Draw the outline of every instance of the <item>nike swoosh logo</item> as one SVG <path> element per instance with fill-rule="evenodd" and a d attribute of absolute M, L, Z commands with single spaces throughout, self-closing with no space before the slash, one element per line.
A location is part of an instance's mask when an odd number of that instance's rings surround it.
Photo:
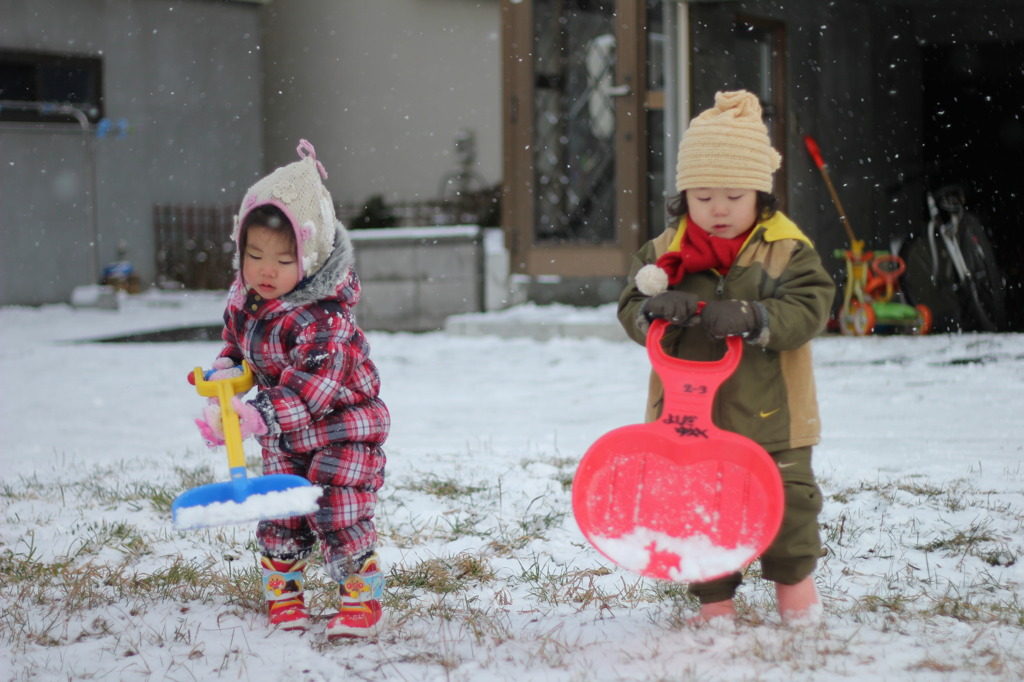
<path fill-rule="evenodd" d="M 763 418 L 767 418 L 775 414 L 780 411 L 781 408 L 775 408 L 777 409 L 767 412 L 763 411 L 760 411 L 760 417 Z"/>
<path fill-rule="evenodd" d="M 795 465 L 797 463 L 795 462 L 790 462 L 786 463 L 779 463 L 777 468 L 782 469 L 787 468 Z"/>

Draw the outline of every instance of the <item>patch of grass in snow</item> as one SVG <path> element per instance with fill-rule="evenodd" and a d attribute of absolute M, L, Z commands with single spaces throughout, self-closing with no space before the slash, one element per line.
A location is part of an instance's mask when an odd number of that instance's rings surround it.
<path fill-rule="evenodd" d="M 971 523 L 967 528 L 950 528 L 949 532 L 917 547 L 926 552 L 940 552 L 948 557 L 967 556 L 977 557 L 990 566 L 1011 566 L 1017 562 L 1017 551 L 1003 539 L 996 536 L 993 532 L 991 518 Z"/>
<path fill-rule="evenodd" d="M 151 547 L 149 543 L 139 530 L 133 525 L 123 521 L 111 522 L 102 520 L 75 524 L 72 529 L 77 545 L 74 557 L 79 558 L 84 556 L 95 555 L 107 549 L 114 549 L 124 554 L 135 556 L 140 556 L 151 552 Z"/>
<path fill-rule="evenodd" d="M 686 593 L 686 586 L 649 580 L 602 565 L 594 568 L 578 569 L 567 568 L 535 554 L 528 562 L 521 557 L 518 561 L 519 570 L 511 574 L 507 584 L 525 591 L 537 604 L 549 607 L 569 606 L 577 612 L 595 608 L 601 611 L 608 609 L 633 608 L 641 605 L 662 603 L 679 605 L 680 600 L 689 600 L 691 604 L 697 604 Z"/>
<path fill-rule="evenodd" d="M 495 575 L 488 561 L 484 558 L 467 553 L 461 553 L 454 556 L 432 558 L 409 565 L 400 565 L 392 567 L 388 576 L 388 585 L 391 590 L 424 591 L 436 594 L 446 594 L 452 592 L 463 591 L 473 586 L 494 580 Z"/>
<path fill-rule="evenodd" d="M 495 528 L 490 529 L 486 534 L 488 541 L 487 546 L 489 550 L 501 556 L 512 558 L 519 556 L 520 552 L 534 541 L 543 540 L 554 530 L 560 527 L 569 512 L 567 511 L 541 509 L 531 512 L 532 502 L 530 506 L 515 519 L 513 523 L 502 522 Z"/>
<path fill-rule="evenodd" d="M 482 483 L 460 472 L 389 484 L 377 519 L 382 545 L 403 549 L 403 560 L 386 567 L 387 641 L 401 642 L 388 662 L 421 664 L 450 673 L 470 664 L 486 671 L 504 656 L 517 655 L 528 667 L 567 668 L 579 654 L 578 633 L 564 626 L 566 612 L 599 622 L 642 607 L 652 625 L 697 639 L 705 635 L 685 623 L 699 605 L 682 585 L 645 580 L 592 557 L 572 526 L 569 492 L 575 458 L 529 459 L 496 480 Z M 210 604 L 219 612 L 261 623 L 265 607 L 255 544 L 250 529 L 219 528 L 180 534 L 94 513 L 56 534 L 46 528 L 45 537 L 64 537 L 66 549 L 40 548 L 31 529 L 13 547 L 0 545 L 0 639 L 12 642 L 11 651 L 69 645 L 82 638 L 103 639 L 105 649 L 130 658 L 146 650 L 146 637 L 183 644 L 172 656 L 232 670 L 234 649 L 222 660 L 205 652 L 194 604 Z M 837 486 L 822 481 L 827 500 L 822 532 L 828 551 L 817 572 L 828 617 L 895 633 L 928 627 L 939 619 L 1024 628 L 1024 610 L 1012 587 L 999 582 L 996 569 L 1016 563 L 1021 549 L 1015 538 L 1004 537 L 998 519 L 1016 519 L 1020 528 L 1022 512 L 999 497 L 959 481 L 943 488 L 915 476 Z M 175 483 L 164 486 L 123 478 L 123 472 L 95 471 L 84 483 L 0 485 L 0 503 L 40 499 L 52 506 L 148 511 L 169 517 L 170 502 L 179 492 L 219 480 L 217 462 L 190 469 L 175 469 Z M 744 654 L 754 666 L 826 667 L 845 657 L 842 638 L 817 629 L 801 635 L 774 628 L 774 592 L 754 563 L 736 600 L 742 626 L 751 628 Z M 910 669 L 1001 674 L 1021 662 L 999 642 L 971 643 L 971 660 L 925 653 Z M 314 620 L 320 622 L 337 610 L 338 586 L 326 577 L 319 554 L 313 554 L 307 574 L 306 597 Z M 146 631 L 144 615 L 169 608 L 174 616 L 160 633 Z M 998 516 L 997 521 L 962 522 L 964 509 Z M 309 636 L 309 647 L 320 652 L 333 649 L 323 638 Z M 508 485 L 509 477 L 529 476 L 529 485 Z M 698 679 L 682 669 L 676 679 Z M 467 657 L 465 643 L 471 641 L 474 658 Z M 499 646 L 514 640 L 514 649 Z"/>
<path fill-rule="evenodd" d="M 123 504 L 137 512 L 147 506 L 157 512 L 169 512 L 173 500 L 179 491 L 172 487 L 156 485 L 148 480 L 121 480 L 111 472 L 110 474 L 87 480 L 75 485 L 76 491 L 82 500 L 102 508 L 114 509 Z"/>
<path fill-rule="evenodd" d="M 43 483 L 35 476 L 28 478 L 21 477 L 17 483 L 3 482 L 0 486 L 0 497 L 12 502 L 36 499 L 47 500 L 62 507 L 75 506 L 85 508 L 117 509 L 123 507 L 131 511 L 151 510 L 163 514 L 169 514 L 173 500 L 183 491 L 217 481 L 213 465 L 206 463 L 194 468 L 175 467 L 174 472 L 178 480 L 168 484 L 158 484 L 147 478 L 123 478 L 122 469 L 98 468 L 79 480 Z"/>
<path fill-rule="evenodd" d="M 28 556 L 5 550 L 0 556 L 0 572 L 5 580 L 2 592 L 6 605 L 0 617 L 1 630 L 13 641 L 20 641 L 55 647 L 61 643 L 61 634 L 68 619 L 86 610 L 108 606 L 116 600 L 116 591 L 109 588 L 110 567 L 66 559 L 55 561 L 30 561 Z"/>
<path fill-rule="evenodd" d="M 392 484 L 396 489 L 421 492 L 443 499 L 452 499 L 466 497 L 487 490 L 487 486 L 479 485 L 468 485 L 451 478 L 443 478 L 430 474 L 412 481 Z"/>
<path fill-rule="evenodd" d="M 884 612 L 890 614 L 905 614 L 913 605 L 916 595 L 910 595 L 890 592 L 883 594 L 867 594 L 858 600 L 858 608 L 869 613 L 875 613 Z"/>
<path fill-rule="evenodd" d="M 185 612 L 188 602 L 222 603 L 248 609 L 263 608 L 259 574 L 254 567 L 240 572 L 222 569 L 214 559 L 198 560 L 171 555 L 156 570 L 144 571 L 135 565 L 141 552 L 135 551 L 137 545 L 147 545 L 157 538 L 145 538 L 138 529 L 123 523 L 86 523 L 74 531 L 80 538 L 68 552 L 46 559 L 30 532 L 17 547 L 0 550 L 0 599 L 6 604 L 0 616 L 0 637 L 14 643 L 58 646 L 68 643 L 67 623 L 80 619 L 89 610 L 113 607 L 131 619 L 141 616 L 152 606 L 169 602 L 181 604 Z M 119 559 L 104 561 L 97 556 L 102 548 L 111 546 L 122 551 Z"/>
<path fill-rule="evenodd" d="M 218 481 L 215 474 L 213 465 L 210 463 L 205 463 L 199 466 L 191 468 L 177 467 L 173 469 L 179 480 L 178 484 L 174 487 L 177 491 L 174 496 L 190 489 Z M 247 465 L 247 467 L 251 472 L 252 468 Z M 168 504 L 168 512 L 170 507 Z"/>
<path fill-rule="evenodd" d="M 854 485 L 830 490 L 827 497 L 840 504 L 847 505 L 864 493 L 873 493 L 882 500 L 890 503 L 903 502 L 911 504 L 923 503 L 931 508 L 946 511 L 960 511 L 967 508 L 967 500 L 979 496 L 993 493 L 978 490 L 969 482 L 962 479 L 941 485 L 936 485 L 921 475 L 910 475 L 895 479 L 882 479 L 870 481 L 861 481 Z M 820 481 L 824 488 L 828 481 Z"/>
<path fill-rule="evenodd" d="M 570 492 L 575 472 L 580 462 L 580 457 L 555 456 L 541 460 L 545 464 L 555 467 L 557 472 L 553 477 L 562 487 L 563 491 Z M 528 462 L 524 462 L 523 464 L 524 468 Z"/>
<path fill-rule="evenodd" d="M 0 481 L 0 497 L 8 502 L 29 499 L 37 494 L 32 486 L 26 483 L 24 477 L 21 477 L 17 484 L 4 480 Z"/>
<path fill-rule="evenodd" d="M 432 500 L 428 507 L 435 507 L 437 502 L 441 502 L 442 510 L 427 519 L 414 514 L 392 524 L 380 524 L 379 533 L 394 546 L 411 549 L 433 541 L 451 542 L 466 538 L 478 538 L 485 543 L 487 553 L 508 557 L 514 556 L 532 542 L 545 540 L 551 532 L 561 528 L 571 511 L 568 505 L 547 495 L 539 495 L 514 514 L 503 513 L 506 501 L 501 478 L 496 484 L 466 483 L 451 477 L 440 477 L 435 474 L 425 474 L 417 479 L 390 483 L 386 495 L 388 505 L 401 510 L 417 508 L 416 495 L 426 495 Z M 552 479 L 558 481 L 562 470 L 558 467 Z M 520 465 L 525 468 L 534 462 L 528 459 Z M 560 464 L 568 467 L 569 459 Z"/>
<path fill-rule="evenodd" d="M 830 492 L 830 481 L 821 482 L 827 497 L 842 503 L 831 507 L 838 515 L 823 518 L 822 535 L 827 551 L 817 574 L 831 577 L 831 584 L 825 585 L 826 609 L 866 623 L 881 615 L 883 629 L 901 631 L 912 623 L 924 623 L 936 618 L 951 618 L 962 622 L 1024 626 L 1024 613 L 1013 585 L 989 570 L 1014 565 L 1021 550 L 1018 537 L 995 529 L 1020 526 L 1022 512 L 994 492 L 980 490 L 965 480 L 955 480 L 942 487 L 911 476 L 892 480 L 865 481 Z M 847 580 L 858 586 L 856 594 L 850 594 Z M 964 519 L 965 511 L 978 515 L 972 520 Z"/>

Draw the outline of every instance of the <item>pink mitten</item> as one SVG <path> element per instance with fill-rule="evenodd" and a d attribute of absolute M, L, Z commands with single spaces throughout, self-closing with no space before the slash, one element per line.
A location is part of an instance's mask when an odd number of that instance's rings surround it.
<path fill-rule="evenodd" d="M 194 420 L 201 435 L 209 447 L 214 448 L 225 444 L 222 416 L 222 412 L 216 399 L 211 399 L 210 403 L 206 405 L 203 409 L 201 418 Z M 259 410 L 235 396 L 232 400 L 232 408 L 238 416 L 242 440 L 254 435 L 262 435 L 267 433 L 268 429 Z"/>
<path fill-rule="evenodd" d="M 219 380 L 237 377 L 243 374 L 241 366 L 236 365 L 235 361 L 227 357 L 219 357 L 212 362 L 211 367 L 211 371 L 207 373 L 206 380 Z"/>
<path fill-rule="evenodd" d="M 231 402 L 232 407 L 239 417 L 242 440 L 253 435 L 262 435 L 268 432 L 268 428 L 259 410 L 249 403 L 243 401 L 238 396 L 234 396 Z"/>
<path fill-rule="evenodd" d="M 199 429 L 200 433 L 209 448 L 214 448 L 225 444 L 220 405 L 215 400 L 211 400 L 203 409 L 201 418 L 194 420 Z"/>
<path fill-rule="evenodd" d="M 234 361 L 227 357 L 220 357 L 213 361 L 210 369 L 203 372 L 204 379 L 208 381 L 232 378 L 243 375 L 243 371 L 241 365 L 236 365 Z M 186 377 L 189 384 L 195 385 L 194 371 L 190 371 Z"/>

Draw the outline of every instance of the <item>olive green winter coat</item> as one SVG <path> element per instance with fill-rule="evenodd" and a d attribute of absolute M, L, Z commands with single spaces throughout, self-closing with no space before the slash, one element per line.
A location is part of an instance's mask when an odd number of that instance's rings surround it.
<path fill-rule="evenodd" d="M 688 274 L 672 289 L 694 293 L 702 300 L 736 299 L 760 302 L 768 312 L 767 329 L 745 346 L 741 364 L 720 389 L 713 405 L 713 419 L 718 427 L 749 437 L 770 452 L 814 445 L 820 440 L 820 424 L 813 373 L 810 341 L 824 330 L 836 288 L 809 239 L 781 212 L 772 217 L 757 224 L 725 277 L 713 270 Z M 640 311 L 646 296 L 635 287 L 636 272 L 670 248 L 678 248 L 681 236 L 676 228 L 671 228 L 646 244 L 634 255 L 629 284 L 619 299 L 618 318 L 630 337 L 643 345 L 649 324 Z M 724 355 L 725 341 L 710 338 L 701 324 L 690 328 L 669 327 L 662 344 L 670 355 L 696 361 L 714 360 Z M 653 372 L 646 419 L 650 422 L 660 414 L 662 398 L 661 382 Z"/>

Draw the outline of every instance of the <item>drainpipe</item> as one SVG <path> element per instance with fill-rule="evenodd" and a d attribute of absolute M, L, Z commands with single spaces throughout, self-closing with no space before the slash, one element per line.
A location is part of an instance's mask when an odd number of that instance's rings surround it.
<path fill-rule="evenodd" d="M 684 121 L 688 121 L 690 116 L 689 41 L 689 2 L 663 2 L 663 19 L 667 41 L 667 48 L 665 56 L 666 86 L 664 153 L 664 168 L 667 194 L 674 194 L 678 146 L 685 126 Z"/>

